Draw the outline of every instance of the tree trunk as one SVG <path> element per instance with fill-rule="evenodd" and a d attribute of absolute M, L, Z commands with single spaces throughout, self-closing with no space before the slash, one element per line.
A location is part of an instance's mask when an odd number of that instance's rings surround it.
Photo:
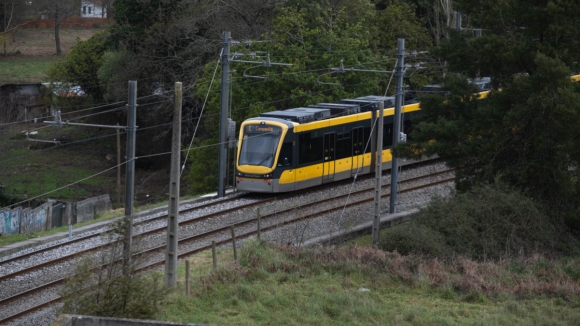
<path fill-rule="evenodd" d="M 59 21 L 58 16 L 55 19 L 55 34 L 56 50 L 56 54 L 59 55 L 62 53 L 61 48 L 59 32 L 60 32 L 60 26 L 61 22 Z"/>

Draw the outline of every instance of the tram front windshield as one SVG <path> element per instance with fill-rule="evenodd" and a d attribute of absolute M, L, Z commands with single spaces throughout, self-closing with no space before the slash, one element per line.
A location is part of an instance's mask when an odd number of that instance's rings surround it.
<path fill-rule="evenodd" d="M 238 165 L 255 165 L 269 167 L 273 166 L 275 157 L 281 134 L 281 128 L 275 126 L 263 125 L 247 125 L 244 129 L 243 139 L 239 159 Z"/>

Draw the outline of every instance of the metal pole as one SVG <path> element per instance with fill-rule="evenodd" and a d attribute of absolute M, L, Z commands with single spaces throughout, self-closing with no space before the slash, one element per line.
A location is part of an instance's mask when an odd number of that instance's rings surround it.
<path fill-rule="evenodd" d="M 383 136 L 384 112 L 384 103 L 382 100 L 379 105 L 379 115 L 377 123 L 377 135 L 376 140 L 377 145 L 376 156 L 376 164 L 375 171 L 376 183 L 375 187 L 374 208 L 374 216 L 372 232 L 372 240 L 373 246 L 377 247 L 379 242 L 380 228 L 380 221 L 381 213 L 380 209 L 381 193 L 382 160 Z"/>
<path fill-rule="evenodd" d="M 123 272 L 125 276 L 130 276 L 131 270 L 132 230 L 132 216 L 133 208 L 134 186 L 135 149 L 136 137 L 136 111 L 137 85 L 137 81 L 129 81 L 128 111 L 127 124 L 127 150 L 126 173 L 125 210 L 125 224 L 124 257 Z"/>
<path fill-rule="evenodd" d="M 223 51 L 221 61 L 222 72 L 221 87 L 220 123 L 220 133 L 219 156 L 218 190 L 217 197 L 220 198 L 225 196 L 225 182 L 227 177 L 226 172 L 227 148 L 226 140 L 227 134 L 227 114 L 229 103 L 229 76 L 230 64 L 229 60 L 230 50 L 229 46 L 230 44 L 230 32 L 223 32 Z"/>
<path fill-rule="evenodd" d="M 404 47 L 405 39 L 398 39 L 397 52 L 397 63 L 395 75 L 396 79 L 394 123 L 393 140 L 393 147 L 399 143 L 401 128 L 401 116 L 403 97 L 402 91 L 403 87 L 403 80 L 404 74 L 403 70 L 404 64 Z M 398 167 L 398 158 L 393 156 L 392 159 L 391 178 L 390 197 L 390 204 L 389 213 L 392 214 L 398 212 L 396 207 L 398 203 L 397 199 Z"/>
<path fill-rule="evenodd" d="M 455 29 L 457 30 L 461 30 L 462 16 L 460 12 L 459 11 L 455 11 Z"/>
<path fill-rule="evenodd" d="M 178 220 L 179 212 L 178 208 L 179 204 L 180 168 L 180 155 L 181 133 L 182 90 L 182 82 L 175 82 L 175 104 L 173 120 L 172 150 L 171 163 L 169 204 L 168 211 L 167 234 L 167 247 L 165 265 L 165 285 L 169 287 L 175 287 L 177 284 L 177 268 L 178 246 Z"/>

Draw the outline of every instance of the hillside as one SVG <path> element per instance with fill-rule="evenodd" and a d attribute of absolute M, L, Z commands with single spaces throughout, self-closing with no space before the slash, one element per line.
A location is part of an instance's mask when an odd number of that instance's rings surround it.
<path fill-rule="evenodd" d="M 12 83 L 29 83 L 42 81 L 45 77 L 44 73 L 49 66 L 55 61 L 60 59 L 56 54 L 56 48 L 53 29 L 18 29 L 12 35 L 11 42 L 7 43 L 6 50 L 7 56 L 0 56 L 0 85 Z M 62 49 L 64 54 L 68 53 L 71 47 L 75 45 L 78 39 L 85 40 L 89 38 L 95 33 L 103 29 L 61 29 L 60 36 Z"/>
<path fill-rule="evenodd" d="M 21 199 L 32 198 L 42 194 L 49 193 L 38 200 L 42 202 L 49 198 L 71 201 L 109 193 L 115 207 L 117 200 L 117 173 L 115 167 L 117 159 L 117 143 L 114 129 L 108 129 L 73 127 L 56 128 L 40 123 L 5 123 L 0 125 L 0 172 L 0 186 Z M 50 29 L 19 29 L 13 36 L 12 42 L 7 46 L 8 56 L 0 56 L 0 85 L 14 83 L 36 83 L 44 80 L 44 72 L 54 62 L 64 57 L 55 56 L 54 31 Z M 135 189 L 136 205 L 166 200 L 169 175 L 167 169 L 157 170 L 138 169 L 136 170 Z M 61 41 L 63 50 L 66 54 L 78 39 L 86 40 L 101 29 L 61 29 Z M 43 142 L 27 141 L 25 135 L 26 130 L 39 132 L 29 138 L 41 140 L 59 140 L 64 146 Z M 123 201 L 123 191 L 125 179 L 123 166 L 121 180 L 121 201 Z M 126 140 L 124 135 L 121 139 L 121 154 L 124 158 Z M 106 172 L 73 185 L 67 186 L 80 180 L 105 171 Z M 56 192 L 50 192 L 58 188 L 63 188 Z"/>

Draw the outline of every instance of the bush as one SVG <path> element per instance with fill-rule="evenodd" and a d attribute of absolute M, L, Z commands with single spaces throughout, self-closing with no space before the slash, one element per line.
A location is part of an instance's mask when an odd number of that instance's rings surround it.
<path fill-rule="evenodd" d="M 388 251 L 397 251 L 404 255 L 415 254 L 424 255 L 432 257 L 441 257 L 449 255 L 450 248 L 445 244 L 445 240 L 441 233 L 421 225 L 413 225 L 408 223 L 395 229 L 389 229 L 385 240 L 381 244 L 381 249 Z"/>
<path fill-rule="evenodd" d="M 435 257 L 448 258 L 455 254 L 464 255 L 473 259 L 498 258 L 517 255 L 526 255 L 537 252 L 546 252 L 566 254 L 576 253 L 574 249 L 578 242 L 562 227 L 554 225 L 548 216 L 542 212 L 533 200 L 516 191 L 505 189 L 497 185 L 489 185 L 476 188 L 466 193 L 457 194 L 448 198 L 437 198 L 426 208 L 420 211 L 408 225 L 398 228 L 389 229 L 380 246 L 386 250 L 396 250 L 408 254 L 421 254 Z"/>
<path fill-rule="evenodd" d="M 12 189 L 4 188 L 1 184 L 0 186 L 0 207 L 10 206 L 11 205 L 21 200 L 20 196 L 13 190 Z"/>
<path fill-rule="evenodd" d="M 160 275 L 136 275 L 132 273 L 124 274 L 122 263 L 118 263 L 123 257 L 123 240 L 117 244 L 110 246 L 108 250 L 100 252 L 100 257 L 88 257 L 82 260 L 73 274 L 67 278 L 60 294 L 63 298 L 62 313 L 82 315 L 122 318 L 152 319 L 158 311 L 159 304 L 165 299 L 169 289 L 164 287 Z M 121 240 L 127 225 L 122 220 L 114 225 L 109 241 Z M 129 267 L 132 272 L 138 263 L 134 259 Z"/>

